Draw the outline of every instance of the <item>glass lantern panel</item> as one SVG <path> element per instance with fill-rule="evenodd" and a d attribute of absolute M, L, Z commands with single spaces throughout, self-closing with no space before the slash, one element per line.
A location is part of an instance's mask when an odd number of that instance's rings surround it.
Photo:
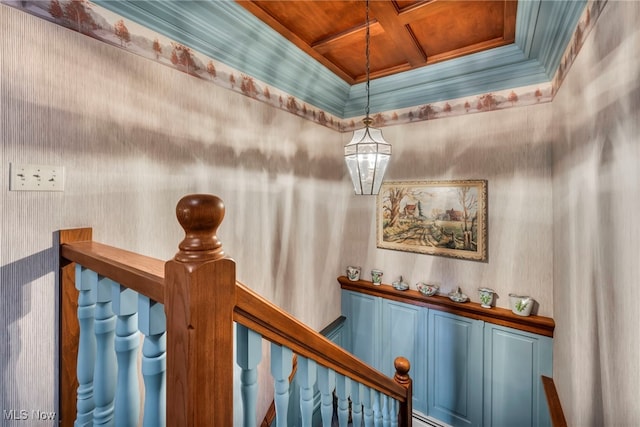
<path fill-rule="evenodd" d="M 358 165 L 358 160 L 356 155 L 345 156 L 345 160 L 354 188 L 355 194 L 361 194 L 361 190 L 360 177 Z"/>

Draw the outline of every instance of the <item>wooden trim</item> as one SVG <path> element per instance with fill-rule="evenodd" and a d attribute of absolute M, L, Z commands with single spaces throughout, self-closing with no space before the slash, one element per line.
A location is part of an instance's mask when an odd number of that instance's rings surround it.
<path fill-rule="evenodd" d="M 346 320 L 346 317 L 341 315 L 329 324 L 322 329 L 319 333 L 323 336 L 327 336 L 344 324 Z"/>
<path fill-rule="evenodd" d="M 547 402 L 551 420 L 551 425 L 554 427 L 567 427 L 567 423 L 563 411 L 559 397 L 553 379 L 542 375 L 541 378 Z"/>
<path fill-rule="evenodd" d="M 479 303 L 470 302 L 464 303 L 457 303 L 444 296 L 436 296 L 428 297 L 415 290 L 397 291 L 390 285 L 373 285 L 372 282 L 363 280 L 351 281 L 345 276 L 337 277 L 342 289 L 349 290 L 415 305 L 421 306 L 487 322 L 549 337 L 553 337 L 555 323 L 552 318 L 534 315 L 525 317 L 514 314 L 511 310 L 498 307 L 487 309 L 481 307 Z"/>
<path fill-rule="evenodd" d="M 59 331 L 60 335 L 59 352 L 59 422 L 61 427 L 72 427 L 76 416 L 76 398 L 78 385 L 77 376 L 77 358 L 79 339 L 79 329 L 77 317 L 77 310 L 78 292 L 75 287 L 75 263 L 71 262 L 60 257 L 59 278 Z M 75 242 L 92 240 L 92 228 L 80 228 L 76 229 L 62 230 L 57 233 L 59 246 Z"/>
<path fill-rule="evenodd" d="M 72 242 L 62 245 L 60 253 L 62 257 L 69 261 L 75 262 L 117 282 L 160 303 L 164 303 L 164 275 L 165 261 L 149 257 L 92 241 L 84 241 L 80 242 Z"/>
<path fill-rule="evenodd" d="M 301 356 L 314 360 L 321 365 L 327 367 L 364 385 L 379 391 L 401 402 L 405 402 L 407 398 L 406 390 L 391 379 L 373 368 L 300 322 L 242 284 L 237 282 L 236 306 L 234 314 L 234 320 L 260 334 L 266 339 L 275 343 L 286 346 Z"/>

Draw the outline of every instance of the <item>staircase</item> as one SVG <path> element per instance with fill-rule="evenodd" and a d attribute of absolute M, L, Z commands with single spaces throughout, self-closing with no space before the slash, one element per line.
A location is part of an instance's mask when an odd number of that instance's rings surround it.
<path fill-rule="evenodd" d="M 61 336 L 60 422 L 62 426 L 109 425 L 120 427 L 136 425 L 140 417 L 144 426 L 256 426 L 257 367 L 262 357 L 263 339 L 270 343 L 276 427 L 297 425 L 298 420 L 287 420 L 293 353 L 298 357 L 297 382 L 300 386 L 300 425 L 311 426 L 314 412 L 314 390 L 319 390 L 321 398 L 321 418 L 323 427 L 355 425 L 411 426 L 412 389 L 408 361 L 402 357 L 395 360 L 395 378 L 388 378 L 258 295 L 235 278 L 236 263 L 224 253 L 216 234 L 224 216 L 224 203 L 213 195 L 190 195 L 183 198 L 176 207 L 177 217 L 186 234 L 175 257 L 166 262 L 92 241 L 92 229 L 60 230 Z M 241 368 L 240 382 L 242 403 L 233 400 L 234 362 Z M 140 372 L 136 360 L 141 351 L 142 356 Z M 138 348 L 140 335 L 144 337 L 142 348 Z M 140 393 L 144 395 L 144 406 L 140 407 Z"/>

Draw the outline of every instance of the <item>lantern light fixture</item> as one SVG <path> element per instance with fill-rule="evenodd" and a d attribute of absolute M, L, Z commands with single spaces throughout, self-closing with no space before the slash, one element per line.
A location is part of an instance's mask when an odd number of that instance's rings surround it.
<path fill-rule="evenodd" d="M 345 161 L 353 183 L 355 194 L 360 195 L 378 195 L 391 154 L 391 145 L 384 140 L 381 130 L 371 127 L 373 120 L 369 115 L 370 109 L 370 41 L 369 0 L 366 0 L 366 36 L 365 40 L 366 50 L 366 105 L 364 122 L 364 128 L 355 130 L 352 139 L 344 148 Z"/>

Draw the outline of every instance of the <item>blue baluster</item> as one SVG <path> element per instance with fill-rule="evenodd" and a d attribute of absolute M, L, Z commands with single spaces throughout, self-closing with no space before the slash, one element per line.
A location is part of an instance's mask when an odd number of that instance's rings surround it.
<path fill-rule="evenodd" d="M 298 382 L 300 385 L 300 403 L 302 427 L 312 427 L 314 403 L 313 399 L 314 395 L 314 388 L 317 378 L 317 365 L 315 361 L 302 357 L 298 357 L 298 370 L 296 375 Z"/>
<path fill-rule="evenodd" d="M 291 349 L 272 343 L 271 346 L 271 372 L 274 379 L 274 399 L 276 411 L 276 427 L 288 427 L 287 418 L 289 398 L 289 381 L 288 377 L 292 370 L 292 353 Z"/>
<path fill-rule="evenodd" d="M 323 366 L 318 366 L 318 386 L 321 397 L 321 415 L 323 427 L 329 427 L 332 425 L 333 409 L 333 392 L 335 388 L 335 375 L 334 371 Z"/>
<path fill-rule="evenodd" d="M 390 413 L 389 398 L 387 395 L 381 394 L 382 407 L 382 411 L 383 427 L 390 427 Z"/>
<path fill-rule="evenodd" d="M 391 425 L 391 427 L 398 427 L 399 404 L 398 400 L 393 399 L 389 399 L 390 403 Z"/>
<path fill-rule="evenodd" d="M 114 426 L 114 400 L 117 370 L 114 341 L 116 318 L 112 310 L 112 298 L 111 289 L 113 281 L 100 275 L 98 278 L 94 329 L 96 337 L 96 358 L 94 372 L 94 395 L 95 407 L 93 415 L 93 426 Z"/>
<path fill-rule="evenodd" d="M 378 427 L 382 426 L 382 422 L 383 418 L 379 392 L 373 389 L 372 394 L 373 411 L 374 419 L 374 427 Z"/>
<path fill-rule="evenodd" d="M 262 336 L 254 331 L 237 323 L 236 336 L 237 345 L 236 356 L 237 365 L 241 368 L 241 393 L 243 405 L 243 427 L 255 427 L 257 420 L 257 395 L 258 391 L 257 376 L 257 366 L 261 360 L 262 352 Z"/>
<path fill-rule="evenodd" d="M 93 381 L 96 347 L 96 342 L 94 330 L 94 320 L 97 284 L 98 277 L 96 273 L 79 265 L 76 265 L 75 286 L 79 293 L 77 314 L 79 325 L 79 339 L 77 369 L 78 388 L 77 393 L 77 413 L 74 426 L 78 427 L 85 426 L 91 426 L 93 421 L 94 400 L 93 391 Z"/>
<path fill-rule="evenodd" d="M 363 406 L 364 417 L 365 427 L 373 427 L 374 423 L 373 404 L 372 398 L 373 392 L 371 389 L 365 386 L 363 390 L 361 391 L 361 395 Z"/>
<path fill-rule="evenodd" d="M 138 316 L 137 311 L 138 293 L 112 281 L 112 308 L 116 316 L 116 325 L 115 348 L 117 363 L 117 382 L 114 409 L 115 427 L 134 427 L 138 425 L 140 410 L 140 393 L 137 364 L 137 358 L 140 342 L 140 335 L 138 329 Z"/>
<path fill-rule="evenodd" d="M 143 415 L 143 427 L 161 427 L 166 425 L 166 319 L 163 305 L 154 301 L 143 295 L 139 295 L 138 301 L 139 323 L 139 329 L 145 336 L 143 344 L 143 353 L 141 367 L 145 388 L 145 399 Z"/>
<path fill-rule="evenodd" d="M 363 385 L 358 383 L 352 383 L 351 388 L 351 393 L 352 411 L 351 409 L 352 417 L 352 423 L 354 427 L 361 427 L 362 423 L 362 408 L 361 393 L 363 394 L 365 389 Z"/>
<path fill-rule="evenodd" d="M 350 380 L 343 375 L 339 374 L 336 374 L 336 393 L 338 401 L 338 421 L 340 427 L 347 427 L 349 415 L 349 404 L 348 400 L 349 396 L 349 390 Z"/>

